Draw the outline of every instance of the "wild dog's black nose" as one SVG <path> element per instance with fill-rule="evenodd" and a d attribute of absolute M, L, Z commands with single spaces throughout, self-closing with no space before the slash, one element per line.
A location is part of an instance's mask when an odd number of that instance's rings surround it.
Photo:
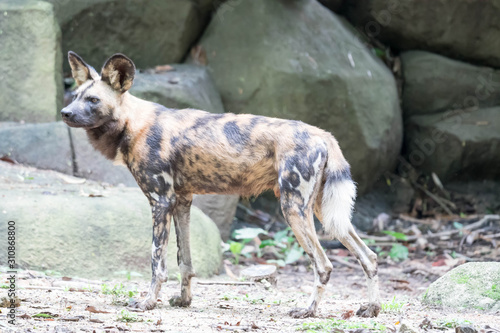
<path fill-rule="evenodd" d="M 72 115 L 72 111 L 66 108 L 65 108 L 61 110 L 61 114 L 63 118 L 68 118 Z"/>

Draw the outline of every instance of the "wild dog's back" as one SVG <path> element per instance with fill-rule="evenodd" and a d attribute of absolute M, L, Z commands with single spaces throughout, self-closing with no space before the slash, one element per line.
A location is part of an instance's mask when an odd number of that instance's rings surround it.
<path fill-rule="evenodd" d="M 134 130 L 143 138 L 131 142 L 131 155 L 136 159 L 129 159 L 130 169 L 140 178 L 142 173 L 157 174 L 167 172 L 174 178 L 175 192 L 186 193 L 236 193 L 244 195 L 257 195 L 265 190 L 274 188 L 278 186 L 279 161 L 286 159 L 305 160 L 297 167 L 310 168 L 310 161 L 317 158 L 318 151 L 326 158 L 327 141 L 334 139 L 330 134 L 317 128 L 298 121 L 277 119 L 245 114 L 241 115 L 229 114 L 214 114 L 192 109 L 174 110 L 155 105 L 155 114 L 148 113 L 154 120 L 148 122 L 149 129 L 139 128 Z M 136 112 L 137 116 L 142 116 L 140 112 Z M 132 138 L 137 135 L 130 133 Z"/>

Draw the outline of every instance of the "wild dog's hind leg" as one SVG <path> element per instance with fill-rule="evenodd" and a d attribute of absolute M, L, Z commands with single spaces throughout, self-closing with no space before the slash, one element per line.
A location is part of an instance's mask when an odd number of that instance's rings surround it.
<path fill-rule="evenodd" d="M 135 301 L 130 304 L 130 307 L 137 308 L 144 310 L 149 310 L 155 307 L 160 289 L 163 282 L 167 281 L 168 277 L 167 264 L 167 248 L 173 209 L 175 205 L 175 195 L 171 194 L 168 196 L 165 195 L 152 197 L 148 194 L 146 194 L 149 198 L 152 210 L 153 220 L 152 264 L 152 279 L 149 291 L 145 299 L 141 301 Z"/>
<path fill-rule="evenodd" d="M 191 195 L 181 197 L 180 195 L 177 199 L 177 204 L 174 210 L 174 221 L 178 248 L 177 259 L 182 278 L 181 285 L 181 295 L 170 299 L 170 306 L 180 306 L 185 307 L 190 305 L 192 300 L 191 287 L 191 278 L 195 276 L 193 267 L 192 266 L 190 248 L 190 231 L 189 227 L 190 217 L 190 210 L 192 199 L 192 195 Z"/>
<path fill-rule="evenodd" d="M 293 163 L 285 163 L 280 170 L 279 180 L 281 199 L 281 205 L 285 218 L 291 227 L 299 243 L 308 255 L 312 263 L 315 280 L 315 287 L 314 291 L 310 297 L 306 308 L 296 308 L 291 311 L 290 315 L 295 318 L 303 318 L 314 316 L 329 279 L 333 267 L 320 244 L 315 231 L 312 207 L 319 190 L 319 186 L 321 182 L 321 176 L 324 164 L 325 155 L 320 153 L 312 164 L 298 166 Z"/>
<path fill-rule="evenodd" d="M 356 233 L 352 225 L 349 232 L 346 236 L 339 238 L 342 244 L 352 253 L 353 253 L 360 263 L 364 271 L 367 280 L 369 303 L 360 307 L 356 314 L 362 317 L 376 317 L 379 313 L 381 309 L 379 291 L 377 269 L 377 255 L 369 249 Z"/>

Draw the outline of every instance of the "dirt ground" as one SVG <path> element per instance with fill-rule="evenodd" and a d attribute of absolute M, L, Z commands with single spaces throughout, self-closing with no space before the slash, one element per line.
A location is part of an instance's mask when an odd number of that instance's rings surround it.
<path fill-rule="evenodd" d="M 206 284 L 224 282 L 237 283 L 226 275 L 221 275 L 209 280 L 194 279 L 193 288 L 194 299 L 190 308 L 173 308 L 167 303 L 170 297 L 180 292 L 180 284 L 175 280 L 164 284 L 158 305 L 154 310 L 143 312 L 129 312 L 123 305 L 112 305 L 120 299 L 108 294 L 103 294 L 103 283 L 109 288 L 123 283 L 124 289 L 137 291 L 144 296 L 149 282 L 132 280 L 98 281 L 64 277 L 52 277 L 35 271 L 20 271 L 17 275 L 17 294 L 22 301 L 17 310 L 16 326 L 8 325 L 6 316 L 8 309 L 0 308 L 0 332 L 119 332 L 123 331 L 140 332 L 209 332 L 232 331 L 273 332 L 296 332 L 306 328 L 303 323 L 320 323 L 332 318 L 340 319 L 344 315 L 356 310 L 366 299 L 366 288 L 361 270 L 337 262 L 316 318 L 294 319 L 287 315 L 291 308 L 304 305 L 313 286 L 313 275 L 304 265 L 288 266 L 279 270 L 277 286 L 268 288 L 260 282 L 246 285 L 236 285 Z M 421 332 L 419 326 L 427 317 L 433 324 L 440 321 L 467 320 L 480 330 L 487 325 L 494 328 L 482 332 L 497 332 L 500 327 L 500 317 L 498 313 L 488 313 L 476 310 L 458 312 L 447 309 L 429 307 L 420 303 L 420 296 L 430 283 L 443 273 L 422 263 L 413 262 L 413 266 L 420 264 L 420 270 L 409 270 L 407 264 L 393 265 L 382 265 L 379 270 L 381 282 L 381 294 L 383 303 L 390 304 L 396 297 L 396 302 L 404 304 L 401 309 L 383 311 L 376 319 L 365 319 L 352 316 L 346 321 L 353 324 L 383 324 L 389 332 L 395 332 L 404 322 Z M 7 283 L 7 274 L 3 273 L 0 278 L 3 288 Z M 36 318 L 41 313 L 54 318 Z M 7 289 L 1 289 L 1 296 L 6 297 Z"/>

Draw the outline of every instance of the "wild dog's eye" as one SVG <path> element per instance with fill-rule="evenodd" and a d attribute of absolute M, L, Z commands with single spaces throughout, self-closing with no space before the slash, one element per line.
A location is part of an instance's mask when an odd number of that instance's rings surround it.
<path fill-rule="evenodd" d="M 99 99 L 98 98 L 92 98 L 89 100 L 93 103 L 95 103 L 99 102 Z"/>

